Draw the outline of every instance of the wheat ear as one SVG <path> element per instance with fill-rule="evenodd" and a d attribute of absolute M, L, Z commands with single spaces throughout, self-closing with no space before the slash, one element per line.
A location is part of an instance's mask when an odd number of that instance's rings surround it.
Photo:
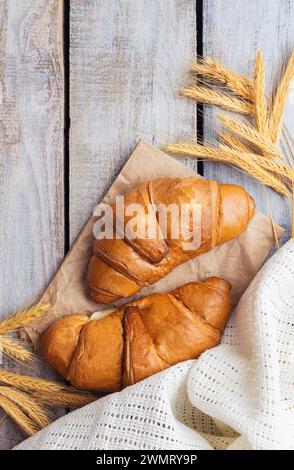
<path fill-rule="evenodd" d="M 272 158 L 279 155 L 280 157 L 280 152 L 278 148 L 265 136 L 258 131 L 255 127 L 249 124 L 246 124 L 240 121 L 235 120 L 229 117 L 219 113 L 218 117 L 223 126 L 231 132 L 232 132 L 256 147 L 262 151 L 266 155 Z"/>
<path fill-rule="evenodd" d="M 269 136 L 273 142 L 278 143 L 280 138 L 281 133 L 283 124 L 283 116 L 286 103 L 290 89 L 291 84 L 294 78 L 294 50 L 293 50 L 287 65 L 283 76 L 279 84 L 274 98 L 270 115 L 269 124 Z"/>
<path fill-rule="evenodd" d="M 15 339 L 9 338 L 2 336 L 0 336 L 0 350 L 2 349 L 4 353 L 6 353 L 9 357 L 14 358 L 21 361 L 26 361 L 30 360 L 34 358 L 34 354 L 22 346 L 21 342 Z"/>
<path fill-rule="evenodd" d="M 255 101 L 254 99 L 256 125 L 259 132 L 266 136 L 268 133 L 267 108 L 267 105 L 265 97 L 265 68 L 262 53 L 258 51 L 255 64 L 254 83 L 254 93 Z"/>
<path fill-rule="evenodd" d="M 267 159 L 257 154 L 246 152 L 241 153 L 237 150 L 228 147 L 220 144 L 220 149 L 226 153 L 232 155 L 232 158 L 236 157 L 237 158 L 241 156 L 249 161 L 251 160 L 258 165 L 259 165 L 266 170 L 288 179 L 292 182 L 294 179 L 294 169 L 284 164 L 281 164 L 275 161 Z"/>
<path fill-rule="evenodd" d="M 0 406 L 27 435 L 31 436 L 39 430 L 39 428 L 34 421 L 29 418 L 14 402 L 5 397 L 0 396 Z"/>
<path fill-rule="evenodd" d="M 74 408 L 84 406 L 96 400 L 97 400 L 97 396 L 93 395 L 89 393 L 81 394 L 83 393 L 70 393 L 65 391 L 57 393 L 47 392 L 34 392 L 33 396 L 36 401 L 44 405 L 48 405 L 52 407 L 72 407 Z"/>
<path fill-rule="evenodd" d="M 54 392 L 58 392 L 64 388 L 64 387 L 61 383 L 48 381 L 47 380 L 29 376 L 17 374 L 12 373 L 2 369 L 0 369 L 0 383 L 4 383 L 4 384 L 16 387 L 25 391 L 29 390 L 34 391 L 45 391 L 50 390 Z"/>
<path fill-rule="evenodd" d="M 50 392 L 57 393 L 61 392 L 80 393 L 85 393 L 73 387 L 67 386 L 57 382 L 47 380 L 29 376 L 12 373 L 0 368 L 0 383 L 16 387 L 25 391 L 29 390 L 31 391 Z"/>
<path fill-rule="evenodd" d="M 31 420 L 35 422 L 40 429 L 49 425 L 51 421 L 48 415 L 45 410 L 28 395 L 25 393 L 10 387 L 4 386 L 0 386 L 0 395 L 6 397 L 17 405 L 22 411 L 28 415 Z"/>
<path fill-rule="evenodd" d="M 42 315 L 50 309 L 50 305 L 46 304 L 38 304 L 26 310 L 20 311 L 15 312 L 12 316 L 0 322 L 0 334 L 3 334 L 17 330 L 26 326 L 37 319 Z"/>
<path fill-rule="evenodd" d="M 253 85 L 251 80 L 224 67 L 217 61 L 213 59 L 207 59 L 203 61 L 199 61 L 196 63 L 191 65 L 191 71 L 195 72 L 200 75 L 207 78 L 212 81 L 222 84 L 226 86 L 235 94 L 249 101 L 253 101 Z"/>
<path fill-rule="evenodd" d="M 245 101 L 237 98 L 205 87 L 197 86 L 191 86 L 180 89 L 180 94 L 181 96 L 190 98 L 206 104 L 217 106 L 234 112 L 244 114 L 248 114 L 252 115 L 253 111 L 252 105 Z"/>
<path fill-rule="evenodd" d="M 188 155 L 196 157 L 201 157 L 222 162 L 230 163 L 239 167 L 246 171 L 258 181 L 271 187 L 284 196 L 288 196 L 288 191 L 279 179 L 269 173 L 261 167 L 252 161 L 244 154 L 238 152 L 234 155 L 230 152 L 210 147 L 197 144 L 179 143 L 165 146 L 164 149 L 167 152 L 179 155 Z"/>
<path fill-rule="evenodd" d="M 219 131 L 218 134 L 219 140 L 221 141 L 232 149 L 238 150 L 238 151 L 247 153 L 250 152 L 250 148 L 244 143 L 241 140 L 234 136 L 224 132 Z"/>

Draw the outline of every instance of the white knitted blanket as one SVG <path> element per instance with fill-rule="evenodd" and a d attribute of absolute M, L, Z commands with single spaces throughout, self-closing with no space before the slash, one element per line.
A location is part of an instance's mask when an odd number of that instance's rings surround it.
<path fill-rule="evenodd" d="M 292 239 L 269 260 L 255 278 L 241 299 L 226 328 L 220 346 L 204 352 L 198 360 L 182 363 L 122 391 L 105 397 L 81 409 L 66 415 L 18 446 L 17 449 L 171 449 L 294 449 L 294 240 Z"/>

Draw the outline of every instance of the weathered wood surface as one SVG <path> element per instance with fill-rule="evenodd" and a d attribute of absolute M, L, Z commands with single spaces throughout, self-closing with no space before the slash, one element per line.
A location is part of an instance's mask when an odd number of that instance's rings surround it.
<path fill-rule="evenodd" d="M 71 4 L 70 41 L 71 80 L 70 85 L 71 128 L 70 137 L 70 233 L 73 240 L 96 203 L 108 187 L 140 137 L 159 145 L 169 141 L 171 136 L 196 137 L 196 121 L 195 104 L 178 98 L 176 94 L 181 83 L 188 63 L 196 56 L 196 1 L 170 0 L 103 0 L 83 2 L 72 0 Z"/>
<path fill-rule="evenodd" d="M 4 0 L 0 4 L 1 39 L 0 44 L 0 189 L 0 245 L 1 249 L 0 272 L 0 319 L 10 314 L 16 309 L 27 303 L 41 292 L 58 266 L 64 252 L 63 207 L 63 67 L 62 32 L 62 3 L 58 0 L 28 0 L 24 1 Z M 0 449 L 10 448 L 22 440 L 25 436 L 7 419 L 0 424 Z M 31 369 L 23 369 L 23 372 L 31 373 Z M 11 364 L 13 371 L 19 366 Z M 42 376 L 47 373 L 43 369 Z"/>
<path fill-rule="evenodd" d="M 216 58 L 232 69 L 245 74 L 251 74 L 257 50 L 262 50 L 266 61 L 267 85 L 268 90 L 273 89 L 280 75 L 283 64 L 294 45 L 294 3 L 282 0 L 273 1 L 269 0 L 254 1 L 232 0 L 204 0 L 203 7 L 203 56 Z M 249 177 L 227 165 L 222 165 L 211 163 L 204 163 L 204 176 L 208 178 L 215 178 L 222 182 L 231 182 L 243 185 L 255 199 L 262 212 L 267 213 L 267 206 L 262 187 Z M 289 201 L 281 197 L 271 189 L 267 189 L 271 208 L 275 221 L 285 227 L 286 231 L 283 241 L 290 237 L 291 205 Z M 205 137 L 208 142 L 215 142 L 213 127 L 218 122 L 215 118 L 215 112 L 210 109 L 206 108 L 204 114 L 204 121 Z M 287 109 L 287 123 L 294 132 L 293 99 Z"/>
<path fill-rule="evenodd" d="M 63 180 L 69 178 L 69 194 L 65 195 L 69 203 L 69 234 L 72 242 L 94 206 L 108 187 L 140 137 L 160 146 L 174 138 L 196 138 L 196 106 L 192 101 L 179 99 L 176 94 L 184 79 L 184 72 L 190 60 L 196 56 L 196 0 L 71 0 L 70 25 L 70 114 L 71 121 L 69 174 L 64 176 L 63 155 L 63 103 L 64 97 L 62 43 L 62 2 L 58 0 L 3 0 L 0 5 L 1 36 L 0 53 L 1 68 L 0 191 L 0 217 L 3 222 L 0 229 L 0 315 L 5 316 L 41 292 L 63 257 L 65 238 Z M 240 72 L 248 71 L 257 49 L 262 49 L 267 57 L 268 83 L 272 76 L 272 69 L 279 69 L 281 60 L 294 44 L 294 5 L 287 1 L 203 0 L 203 47 L 205 56 L 213 56 Z M 252 193 L 261 209 L 267 211 L 260 188 L 247 177 L 231 167 L 204 163 L 205 177 L 243 184 Z M 0 448 L 11 448 L 24 436 L 6 419 L 0 426 Z M 269 191 L 274 218 L 289 228 L 290 210 L 281 198 Z M 205 108 L 205 138 L 212 140 L 211 126 L 212 111 Z M 287 114 L 288 123 L 294 127 L 292 109 Z"/>

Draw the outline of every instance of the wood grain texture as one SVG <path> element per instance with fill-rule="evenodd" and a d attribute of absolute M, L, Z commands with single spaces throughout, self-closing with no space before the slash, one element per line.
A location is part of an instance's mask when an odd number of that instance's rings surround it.
<path fill-rule="evenodd" d="M 108 187 L 141 136 L 155 145 L 160 145 L 170 140 L 171 136 L 196 138 L 196 121 L 195 104 L 178 98 L 177 92 L 188 64 L 196 56 L 196 1 L 176 0 L 103 0 L 84 2 L 73 0 L 71 4 L 70 41 L 70 68 L 71 72 L 70 101 L 71 130 L 70 135 L 70 229 L 71 241 L 75 238 L 94 206 Z"/>
<path fill-rule="evenodd" d="M 1 251 L 0 274 L 0 317 L 4 317 L 39 295 L 57 268 L 64 251 L 63 202 L 63 60 L 62 37 L 62 3 L 58 0 L 3 0 L 0 4 L 1 37 L 0 44 L 0 193 L 0 243 Z M 7 418 L 0 426 L 0 449 L 10 448 L 25 437 Z M 45 367 L 42 371 L 42 377 L 47 373 Z M 19 366 L 13 365 L 14 371 Z M 26 368 L 27 373 L 33 372 Z"/>
<path fill-rule="evenodd" d="M 280 0 L 276 1 L 268 0 L 257 1 L 253 0 L 244 1 L 240 0 L 204 0 L 203 7 L 203 40 L 204 56 L 218 59 L 227 66 L 239 72 L 251 75 L 257 50 L 261 49 L 264 54 L 266 65 L 266 78 L 268 91 L 274 88 L 281 72 L 283 61 L 287 60 L 290 51 L 294 46 L 294 2 Z M 204 163 L 204 175 L 208 178 L 216 178 L 221 182 L 230 182 L 243 185 L 255 199 L 259 208 L 267 214 L 267 207 L 261 186 L 239 171 L 228 166 L 211 163 Z M 267 190 L 274 219 L 287 230 L 283 242 L 289 237 L 291 220 L 291 206 L 289 202 L 278 195 L 271 189 Z M 204 126 L 206 142 L 215 142 L 215 134 L 212 127 L 216 124 L 215 112 L 206 107 L 204 115 Z M 287 115 L 287 122 L 294 131 L 293 101 L 290 100 Z"/>

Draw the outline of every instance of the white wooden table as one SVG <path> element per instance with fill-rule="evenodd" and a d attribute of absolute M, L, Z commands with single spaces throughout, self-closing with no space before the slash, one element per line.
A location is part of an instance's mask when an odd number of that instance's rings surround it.
<path fill-rule="evenodd" d="M 176 137 L 195 138 L 198 132 L 210 140 L 212 111 L 206 108 L 203 115 L 197 111 L 195 103 L 179 99 L 176 95 L 188 64 L 198 54 L 215 57 L 239 72 L 249 72 L 257 49 L 262 49 L 266 57 L 269 87 L 272 80 L 272 72 L 280 68 L 282 59 L 294 45 L 294 2 L 283 0 L 81 0 L 66 2 L 58 0 L 0 0 L 1 37 L 0 46 L 1 75 L 0 140 L 1 149 L 0 170 L 0 316 L 4 317 L 37 296 L 47 284 L 96 203 L 108 187 L 140 137 L 160 146 Z M 222 182 L 241 183 L 253 195 L 260 209 L 266 212 L 266 206 L 260 186 L 238 171 L 226 166 L 205 163 L 198 168 L 208 178 L 215 178 Z M 286 228 L 288 237 L 290 221 L 290 207 L 278 196 L 269 190 L 274 219 Z M 11 448 L 24 437 L 8 419 L 0 424 L 0 449 Z M 287 123 L 294 128 L 294 116 L 288 112 Z M 20 370 L 20 365 L 5 363 L 13 370 Z M 41 370 L 42 375 L 52 376 L 46 368 Z M 40 373 L 40 368 L 35 365 L 35 374 Z"/>

